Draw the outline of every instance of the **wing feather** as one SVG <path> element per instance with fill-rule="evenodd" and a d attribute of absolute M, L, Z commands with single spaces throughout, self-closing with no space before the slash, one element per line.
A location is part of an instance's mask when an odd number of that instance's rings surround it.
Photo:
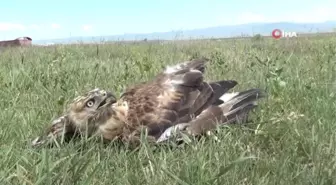
<path fill-rule="evenodd" d="M 126 101 L 128 104 L 127 122 L 132 125 L 131 127 L 135 128 L 139 125 L 148 126 L 150 135 L 159 135 L 167 128 L 174 125 L 179 122 L 179 118 L 193 113 L 197 108 L 193 107 L 207 101 L 201 97 L 205 97 L 202 88 L 205 84 L 203 81 L 204 77 L 203 74 L 205 67 L 206 60 L 192 60 L 168 68 L 162 73 L 157 76 L 154 80 L 128 88 L 125 93 L 121 97 L 122 101 Z M 148 106 L 152 109 L 147 108 Z"/>
<path fill-rule="evenodd" d="M 128 121 L 133 125 L 134 129 L 138 125 L 145 125 L 149 130 L 149 134 L 153 136 L 158 137 L 168 128 L 182 122 L 188 122 L 201 113 L 208 115 L 218 108 L 207 108 L 210 106 L 227 91 L 237 84 L 235 81 L 220 81 L 209 83 L 204 81 L 205 64 L 209 61 L 206 59 L 196 59 L 194 60 L 188 61 L 172 66 L 168 66 L 165 71 L 159 74 L 154 80 L 140 84 L 128 89 L 122 96 L 123 100 L 128 102 L 129 107 L 128 114 Z M 153 107 L 147 111 L 143 109 L 147 106 Z M 222 111 L 221 114 L 216 115 L 214 118 L 218 117 L 218 115 L 223 116 Z M 137 121 L 139 123 L 133 123 Z"/>

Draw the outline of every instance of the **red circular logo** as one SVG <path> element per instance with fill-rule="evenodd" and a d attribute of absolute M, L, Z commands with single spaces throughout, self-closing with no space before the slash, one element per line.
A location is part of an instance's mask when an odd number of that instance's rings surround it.
<path fill-rule="evenodd" d="M 274 29 L 272 32 L 272 37 L 276 39 L 278 39 L 282 37 L 282 31 L 279 29 Z"/>

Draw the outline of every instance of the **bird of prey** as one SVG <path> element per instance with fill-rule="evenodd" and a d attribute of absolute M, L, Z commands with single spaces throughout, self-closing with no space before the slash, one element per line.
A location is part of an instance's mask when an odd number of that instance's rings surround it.
<path fill-rule="evenodd" d="M 54 122 L 43 136 L 37 138 L 33 141 L 33 145 L 38 145 L 43 143 L 52 138 L 58 138 L 69 135 L 73 136 L 77 134 L 89 137 L 95 135 L 101 136 L 106 141 L 111 141 L 118 138 L 128 141 L 139 141 L 141 130 L 145 128 L 149 139 L 153 141 L 164 140 L 167 135 L 166 130 L 177 125 L 187 125 L 189 133 L 196 135 L 201 134 L 208 130 L 214 129 L 217 123 L 223 123 L 236 122 L 238 117 L 244 118 L 251 109 L 256 107 L 256 101 L 260 98 L 265 97 L 263 91 L 259 89 L 252 89 L 234 94 L 230 97 L 224 96 L 226 92 L 236 86 L 237 82 L 233 80 L 225 80 L 214 82 L 205 82 L 204 75 L 207 59 L 195 59 L 190 61 L 186 61 L 172 66 L 167 66 L 166 69 L 150 81 L 140 83 L 126 89 L 118 100 L 113 94 L 103 90 L 97 89 L 93 90 L 82 96 L 75 99 L 70 105 L 64 116 Z"/>

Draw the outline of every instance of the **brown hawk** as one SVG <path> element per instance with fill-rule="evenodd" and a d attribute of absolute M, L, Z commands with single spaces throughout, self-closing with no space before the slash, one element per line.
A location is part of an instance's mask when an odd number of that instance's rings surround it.
<path fill-rule="evenodd" d="M 212 130 L 219 123 L 236 122 L 237 118 L 243 119 L 252 108 L 256 107 L 256 103 L 257 99 L 264 97 L 264 93 L 259 89 L 252 89 L 242 92 L 231 94 L 231 97 L 225 96 L 226 92 L 238 84 L 233 80 L 224 80 L 216 82 L 206 82 L 204 78 L 205 66 L 208 60 L 202 59 L 194 59 L 196 60 L 187 61 L 173 66 L 169 66 L 162 72 L 150 81 L 137 84 L 132 87 L 127 88 L 120 98 L 116 99 L 112 94 L 106 91 L 98 89 L 89 92 L 83 96 L 76 98 L 70 105 L 66 113 L 59 119 L 54 122 L 44 135 L 35 139 L 32 145 L 37 145 L 42 143 L 51 138 L 58 138 L 62 136 L 73 135 L 78 134 L 88 136 L 98 135 L 108 142 L 119 138 L 129 141 L 138 141 L 142 129 L 146 130 L 149 138 L 153 141 L 165 140 L 167 133 L 164 132 L 169 128 L 174 128 L 175 125 L 185 123 L 188 132 L 195 135 L 201 134 L 208 130 Z"/>

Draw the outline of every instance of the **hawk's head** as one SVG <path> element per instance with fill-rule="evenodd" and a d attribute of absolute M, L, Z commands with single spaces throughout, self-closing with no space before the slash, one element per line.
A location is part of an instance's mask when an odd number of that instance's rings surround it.
<path fill-rule="evenodd" d="M 98 116 L 97 114 L 99 114 L 101 109 L 116 102 L 116 97 L 110 92 L 96 88 L 88 92 L 83 95 L 77 97 L 71 102 L 66 111 L 64 115 L 54 120 L 53 120 L 52 124 L 48 127 L 45 133 L 33 140 L 32 145 L 35 146 L 40 145 L 45 143 L 49 143 L 56 139 L 67 139 L 71 137 L 76 135 L 76 133 L 85 133 L 90 134 L 94 132 L 95 128 L 94 123 L 90 124 L 91 120 Z"/>
<path fill-rule="evenodd" d="M 75 98 L 70 104 L 66 113 L 74 124 L 78 125 L 82 125 L 86 122 L 87 122 L 95 116 L 99 110 L 100 109 L 116 102 L 116 100 L 115 96 L 111 93 L 97 88 L 88 92 L 84 95 Z"/>

